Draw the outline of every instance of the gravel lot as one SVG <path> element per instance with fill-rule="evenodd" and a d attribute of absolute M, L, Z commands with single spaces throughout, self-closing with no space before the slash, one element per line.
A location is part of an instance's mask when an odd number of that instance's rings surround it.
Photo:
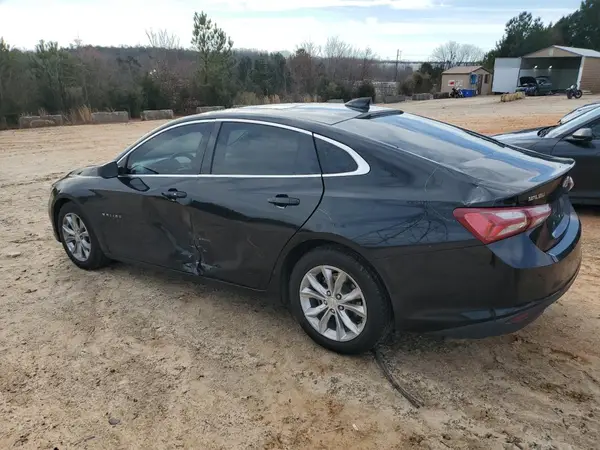
<path fill-rule="evenodd" d="M 426 405 L 416 410 L 390 386 L 371 356 L 344 357 L 325 351 L 311 342 L 276 300 L 223 287 L 212 286 L 120 264 L 92 273 L 76 269 L 53 238 L 46 210 L 50 183 L 70 169 L 106 160 L 160 122 L 134 122 L 121 124 L 0 132 L 0 448 L 114 448 L 285 449 L 289 448 L 574 449 L 598 448 L 600 425 L 600 209 L 579 209 L 584 228 L 584 263 L 573 289 L 533 324 L 517 334 L 479 341 L 435 340 L 425 337 L 399 335 L 381 351 L 395 376 Z M 552 123 L 575 106 L 599 99 L 587 96 L 578 101 L 559 96 L 501 104 L 498 97 L 401 103 L 397 107 L 489 133 Z"/>

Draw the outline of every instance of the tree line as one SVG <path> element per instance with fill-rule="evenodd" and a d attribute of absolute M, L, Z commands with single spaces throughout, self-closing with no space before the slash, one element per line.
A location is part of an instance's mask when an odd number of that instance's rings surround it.
<path fill-rule="evenodd" d="M 271 53 L 233 48 L 233 42 L 221 28 L 204 13 L 196 13 L 193 18 L 191 48 L 183 48 L 176 37 L 165 30 L 147 30 L 148 45 L 143 47 L 103 47 L 83 45 L 79 40 L 67 47 L 60 47 L 54 42 L 40 41 L 33 51 L 23 51 L 12 47 L 0 37 L 0 123 L 16 124 L 20 115 L 38 113 L 63 114 L 73 122 L 86 122 L 81 107 L 91 110 L 126 110 L 135 118 L 145 109 L 173 109 L 176 114 L 191 114 L 200 106 L 266 103 L 266 102 L 327 100 L 333 98 L 349 99 L 355 96 L 375 96 L 372 80 L 393 80 L 397 75 L 395 67 L 380 63 L 372 50 L 355 48 L 336 37 L 330 37 L 322 47 L 310 42 L 304 42 L 292 53 Z M 405 77 L 405 71 L 399 70 L 400 76 Z"/>
<path fill-rule="evenodd" d="M 496 57 L 516 57 L 556 44 L 600 50 L 600 0 L 584 0 L 579 9 L 554 23 L 546 25 L 526 11 L 507 21 L 504 35 L 487 55 L 475 45 L 448 42 L 434 50 L 429 60 L 417 70 L 382 63 L 370 48 L 356 48 L 336 37 L 331 37 L 322 46 L 312 42 L 303 42 L 292 52 L 267 53 L 254 50 L 233 49 L 233 43 L 224 30 L 204 13 L 194 13 L 191 48 L 183 48 L 177 37 L 164 30 L 147 30 L 148 45 L 141 47 L 125 47 L 113 48 L 84 45 L 78 40 L 67 47 L 60 47 L 54 42 L 40 41 L 32 52 L 13 48 L 0 37 L 0 127 L 17 123 L 19 115 L 42 112 L 63 114 L 72 122 L 86 122 L 83 110 L 127 110 L 132 117 L 139 117 L 141 111 L 147 109 L 173 109 L 177 115 L 194 113 L 197 106 L 214 105 L 254 104 L 270 102 L 327 100 L 334 98 L 348 99 L 359 96 L 375 96 L 374 81 L 397 82 L 397 92 L 407 94 L 438 91 L 443 70 L 456 65 L 479 62 L 492 69 Z"/>

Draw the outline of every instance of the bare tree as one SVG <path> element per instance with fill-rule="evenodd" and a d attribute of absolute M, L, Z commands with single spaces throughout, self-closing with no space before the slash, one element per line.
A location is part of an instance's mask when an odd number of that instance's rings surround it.
<path fill-rule="evenodd" d="M 145 31 L 148 41 L 151 47 L 155 48 L 172 49 L 177 49 L 181 48 L 180 44 L 180 40 L 178 36 L 174 34 L 170 33 L 165 29 L 154 30 L 151 28 Z"/>
<path fill-rule="evenodd" d="M 153 64 L 149 76 L 154 80 L 163 96 L 171 104 L 176 104 L 180 101 L 178 93 L 180 85 L 182 84 L 182 76 L 179 64 L 179 52 L 172 50 L 177 50 L 181 49 L 179 37 L 165 29 L 154 30 L 150 28 L 145 31 L 150 46 L 153 50 L 152 55 Z"/>
<path fill-rule="evenodd" d="M 333 80 L 337 80 L 340 75 L 345 73 L 346 76 L 351 76 L 351 74 L 344 71 L 348 67 L 344 67 L 346 60 L 352 57 L 355 50 L 347 42 L 342 41 L 338 36 L 328 38 L 324 47 L 323 55 L 325 62 L 326 72 L 328 77 Z"/>
<path fill-rule="evenodd" d="M 297 45 L 294 52 L 296 53 L 301 50 L 312 58 L 316 58 L 321 57 L 322 51 L 321 47 L 312 41 L 308 40 Z"/>
<path fill-rule="evenodd" d="M 482 61 L 485 53 L 482 49 L 474 45 L 470 44 L 463 44 L 461 47 L 461 53 L 459 53 L 459 57 L 464 63 L 468 62 L 477 63 Z"/>
<path fill-rule="evenodd" d="M 361 61 L 360 70 L 360 79 L 363 80 L 371 79 L 373 76 L 373 70 L 375 65 L 376 55 L 370 47 L 366 47 L 362 52 L 360 57 Z"/>
<path fill-rule="evenodd" d="M 316 89 L 318 75 L 317 70 L 317 60 L 320 56 L 321 52 L 321 48 L 311 41 L 305 41 L 296 48 L 294 55 L 290 57 L 289 62 L 292 78 L 297 89 L 295 94 L 303 94 L 314 93 Z"/>
<path fill-rule="evenodd" d="M 432 53 L 430 59 L 443 65 L 447 69 L 458 65 L 462 65 L 466 63 L 472 63 L 482 61 L 485 52 L 480 48 L 471 44 L 461 44 L 454 41 L 450 41 L 436 48 Z"/>

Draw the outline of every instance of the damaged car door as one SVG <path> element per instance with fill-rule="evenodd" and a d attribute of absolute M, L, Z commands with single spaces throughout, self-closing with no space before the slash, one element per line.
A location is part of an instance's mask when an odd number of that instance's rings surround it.
<path fill-rule="evenodd" d="M 215 123 L 214 120 L 184 123 L 160 130 L 119 160 L 119 176 L 111 181 L 111 188 L 103 192 L 102 230 L 110 253 L 116 258 L 137 261 L 177 270 L 193 272 L 195 259 L 192 251 L 193 243 L 188 205 L 197 184 L 205 150 Z"/>
<path fill-rule="evenodd" d="M 319 205 L 323 192 L 322 176 L 312 134 L 308 131 L 274 123 L 239 119 L 222 120 L 211 158 L 206 157 L 202 175 L 192 202 L 192 227 L 196 242 L 199 275 L 257 289 L 263 289 L 268 282 L 278 256 L 285 245 L 309 218 Z"/>

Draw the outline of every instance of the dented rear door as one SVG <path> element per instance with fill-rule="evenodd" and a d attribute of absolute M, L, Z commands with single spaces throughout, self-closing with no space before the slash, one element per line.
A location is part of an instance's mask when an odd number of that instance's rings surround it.
<path fill-rule="evenodd" d="M 311 134 L 302 130 L 253 121 L 229 120 L 222 123 L 212 157 L 203 168 L 207 173 L 200 177 L 189 206 L 197 256 L 197 267 L 199 275 L 261 290 L 266 286 L 280 251 L 310 217 L 319 205 L 323 192 L 322 177 Z"/>

